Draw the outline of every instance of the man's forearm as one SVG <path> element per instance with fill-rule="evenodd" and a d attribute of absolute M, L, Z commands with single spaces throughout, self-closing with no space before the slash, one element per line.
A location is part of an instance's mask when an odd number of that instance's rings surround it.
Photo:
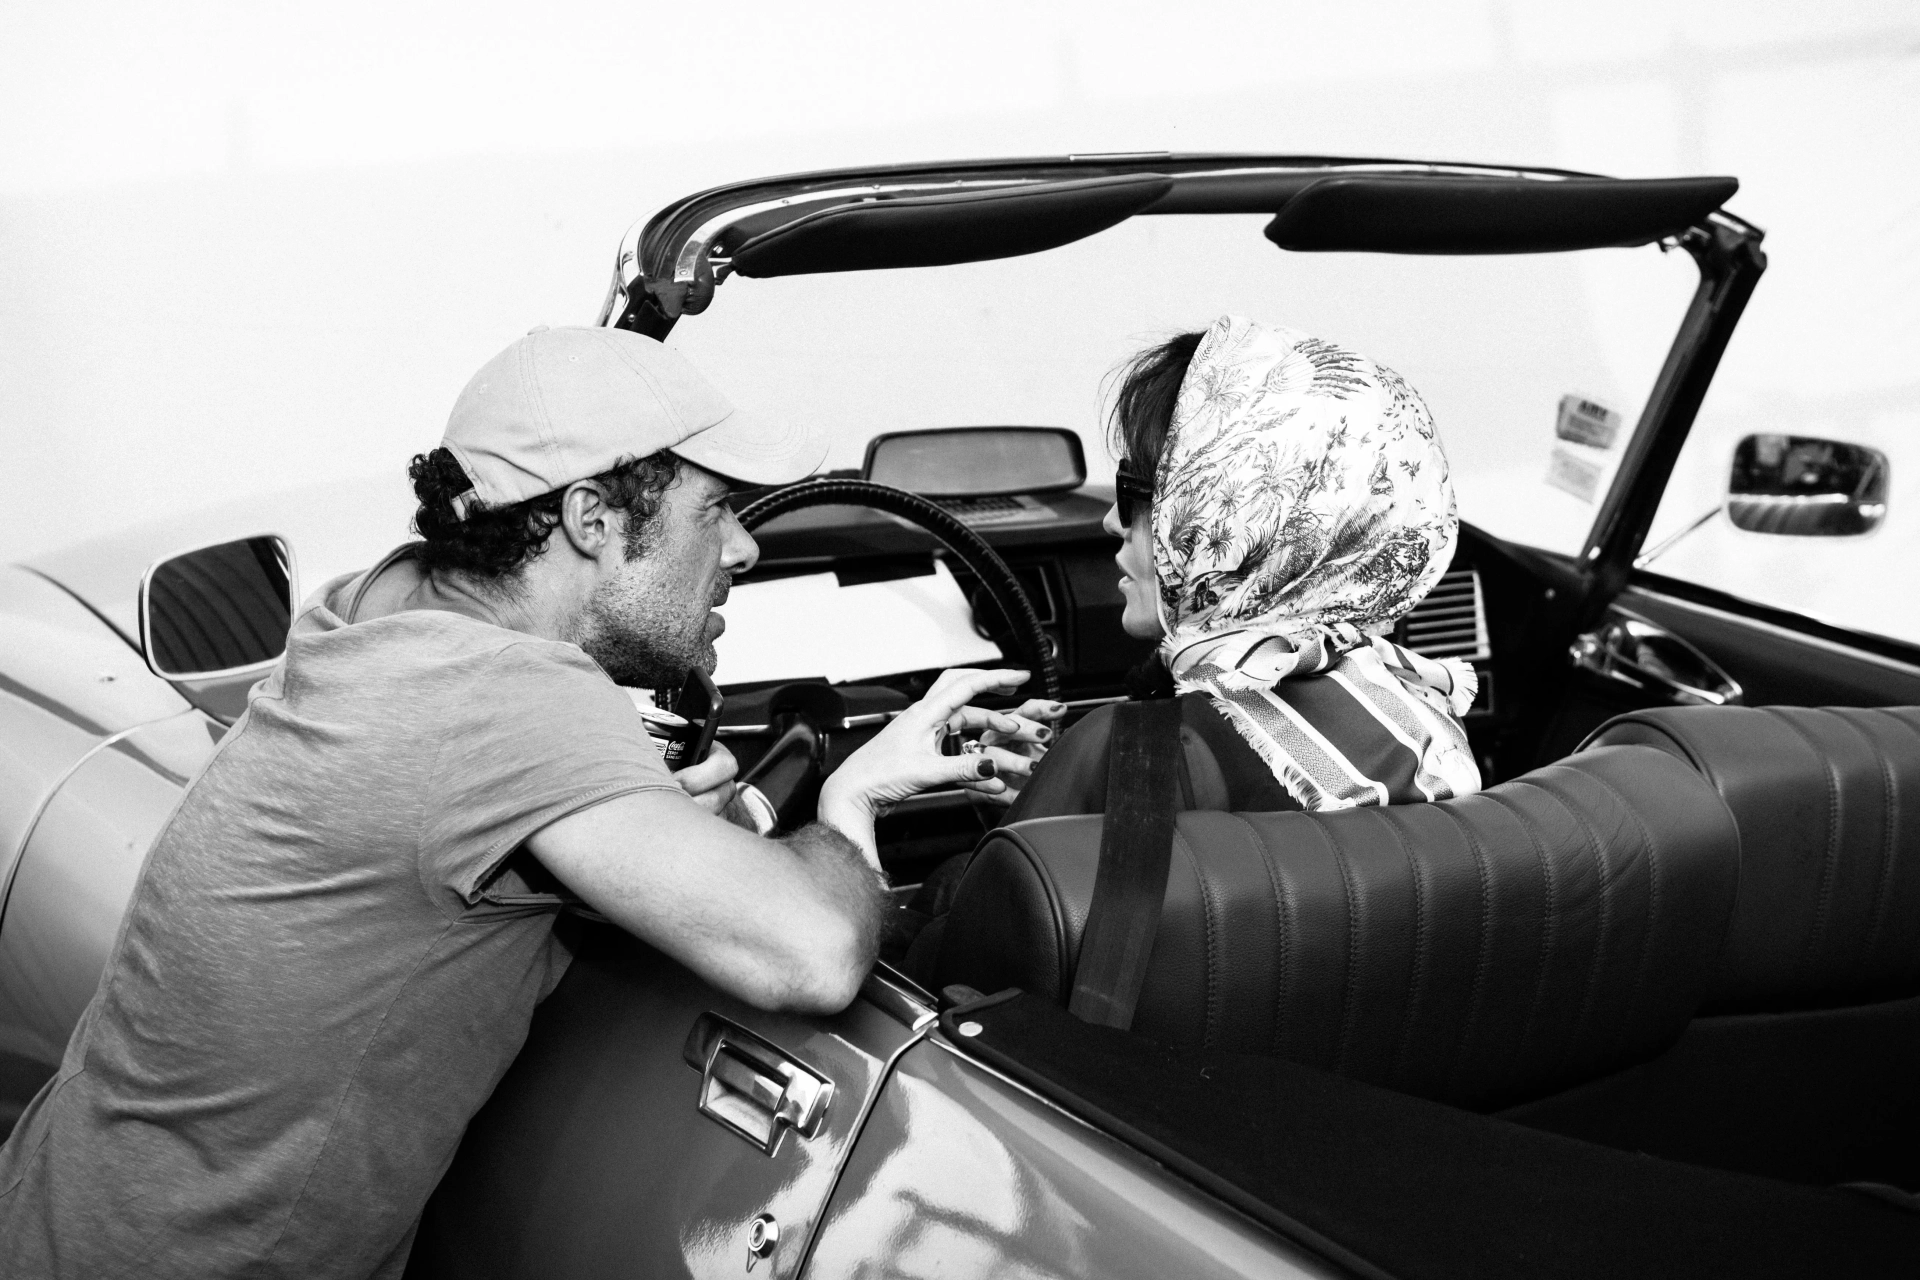
<path fill-rule="evenodd" d="M 884 875 L 877 866 L 877 856 L 861 848 L 847 833 L 823 820 L 809 825 L 781 839 L 805 863 L 815 883 L 840 907 L 846 919 L 858 923 L 861 968 L 869 967 L 876 954 L 884 914 L 891 904 Z M 865 827 L 871 840 L 871 821 Z"/>

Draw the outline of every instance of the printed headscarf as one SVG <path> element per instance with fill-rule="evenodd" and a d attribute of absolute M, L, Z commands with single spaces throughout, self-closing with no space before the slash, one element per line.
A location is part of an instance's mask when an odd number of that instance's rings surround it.
<path fill-rule="evenodd" d="M 1157 469 L 1151 525 L 1165 659 L 1179 691 L 1205 690 L 1305 808 L 1322 809 L 1453 797 L 1478 790 L 1480 778 L 1459 719 L 1477 695 L 1477 676 L 1463 660 L 1424 658 L 1387 640 L 1394 624 L 1430 591 L 1450 565 L 1459 523 L 1445 455 L 1426 404 L 1400 376 L 1357 353 L 1300 332 L 1228 315 L 1206 331 L 1184 377 Z"/>

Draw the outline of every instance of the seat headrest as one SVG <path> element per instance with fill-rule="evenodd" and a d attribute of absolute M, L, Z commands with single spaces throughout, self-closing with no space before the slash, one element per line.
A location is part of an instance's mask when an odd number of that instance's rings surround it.
<path fill-rule="evenodd" d="M 1723 963 L 1707 997 L 1712 1011 L 1777 1010 L 1870 1002 L 1920 994 L 1920 708 L 1686 707 L 1637 712 L 1609 721 L 1589 741 L 1589 748 L 1635 744 L 1656 747 L 1692 765 L 1716 788 L 1736 819 L 1742 844 L 1739 897 Z"/>
<path fill-rule="evenodd" d="M 1493 1106 L 1536 1096 L 1650 1055 L 1675 1037 L 1693 1013 L 1718 955 L 1734 900 L 1739 844 L 1726 809 L 1698 773 L 1657 750 L 1628 747 L 1594 751 L 1460 800 L 1323 813 L 1186 812 L 1178 816 L 1171 875 L 1133 1030 L 1168 1042 L 1285 1057 L 1407 1092 L 1464 1105 Z M 1014 986 L 1061 1001 L 1069 990 L 1097 870 L 1101 817 L 1043 818 L 1002 829 L 985 840 L 959 886 L 934 967 L 937 981 L 993 990 Z"/>

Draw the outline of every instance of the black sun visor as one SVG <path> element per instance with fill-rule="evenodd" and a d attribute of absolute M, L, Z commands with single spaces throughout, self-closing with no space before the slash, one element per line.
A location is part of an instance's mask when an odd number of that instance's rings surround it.
<path fill-rule="evenodd" d="M 1025 255 L 1061 246 L 1115 226 L 1165 196 L 1173 182 L 1161 174 L 1137 174 L 1084 180 L 1049 182 L 845 204 L 808 214 L 748 239 L 731 253 L 732 270 L 743 276 L 760 278 L 815 273 L 947 265 Z"/>
<path fill-rule="evenodd" d="M 1551 181 L 1497 177 L 1368 175 L 1326 177 L 1289 198 L 1264 232 L 1281 249 L 1293 251 L 1343 251 L 1448 255 L 1536 253 L 1641 245 L 1682 232 L 1725 203 L 1739 187 L 1732 177 L 1698 177 L 1648 180 L 1574 179 Z"/>

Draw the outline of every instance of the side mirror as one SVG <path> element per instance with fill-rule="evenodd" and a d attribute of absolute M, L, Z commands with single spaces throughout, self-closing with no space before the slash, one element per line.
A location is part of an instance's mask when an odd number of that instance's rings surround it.
<path fill-rule="evenodd" d="M 278 535 L 258 536 L 190 549 L 155 562 L 141 581 L 138 609 L 141 641 L 148 668 L 165 680 L 191 682 L 232 679 L 264 672 L 285 650 L 297 588 L 291 546 Z"/>
<path fill-rule="evenodd" d="M 1807 436 L 1751 435 L 1741 440 L 1734 452 L 1728 489 L 1727 516 L 1736 527 L 1749 532 L 1793 536 L 1855 536 L 1873 531 L 1885 519 L 1889 461 L 1879 449 Z"/>

